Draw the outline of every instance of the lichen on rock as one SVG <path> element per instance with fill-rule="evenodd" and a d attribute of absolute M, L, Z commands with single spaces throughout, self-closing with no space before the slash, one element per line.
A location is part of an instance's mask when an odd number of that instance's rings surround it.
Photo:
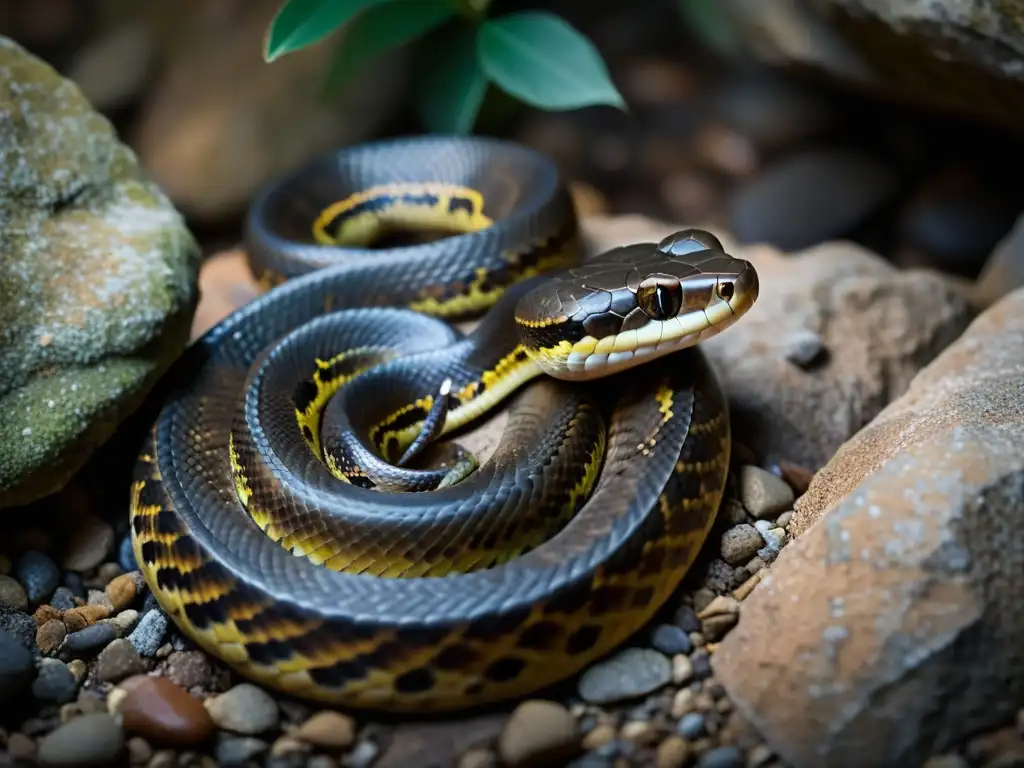
<path fill-rule="evenodd" d="M 109 122 L 92 108 L 76 85 L 10 40 L 0 36 L 0 434 L 0 508 L 27 503 L 61 488 L 90 455 L 138 405 L 155 381 L 186 344 L 197 297 L 198 244 L 164 193 L 143 174 L 133 152 L 119 140 Z"/>

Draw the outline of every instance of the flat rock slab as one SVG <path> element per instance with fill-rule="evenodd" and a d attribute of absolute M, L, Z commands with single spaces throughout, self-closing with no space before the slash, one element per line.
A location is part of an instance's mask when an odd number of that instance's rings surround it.
<path fill-rule="evenodd" d="M 26 503 L 59 490 L 138 405 L 156 379 L 186 345 L 196 294 L 199 249 L 182 218 L 157 186 L 144 176 L 131 150 L 119 141 L 108 121 L 92 109 L 76 85 L 8 39 L 0 37 L 0 326 L 0 508 Z"/>
<path fill-rule="evenodd" d="M 783 760 L 794 766 L 913 766 L 976 732 L 1008 722 L 1024 703 L 1024 532 L 1020 515 L 1024 499 L 1024 291 L 1019 289 L 994 305 L 914 379 L 909 389 L 844 446 L 815 479 L 796 507 L 805 532 L 787 547 L 744 605 L 742 620 L 712 656 L 716 673 L 742 714 L 756 726 Z"/>

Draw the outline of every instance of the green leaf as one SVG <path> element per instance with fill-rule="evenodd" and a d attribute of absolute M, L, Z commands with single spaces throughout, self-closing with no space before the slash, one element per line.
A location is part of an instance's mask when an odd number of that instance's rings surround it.
<path fill-rule="evenodd" d="M 272 19 L 264 44 L 264 60 L 271 62 L 283 55 L 311 45 L 323 39 L 345 22 L 351 19 L 367 8 L 384 3 L 391 0 L 286 0 Z"/>
<path fill-rule="evenodd" d="M 626 109 L 625 101 L 612 82 L 605 65 L 593 44 L 567 22 L 552 13 L 541 11 L 525 11 L 489 20 L 480 26 L 477 41 L 479 61 L 487 77 L 501 88 L 532 106 L 549 110 L 566 110 L 601 104 Z"/>
<path fill-rule="evenodd" d="M 430 132 L 464 134 L 472 130 L 487 89 L 487 80 L 479 64 L 476 51 L 476 28 L 466 24 L 456 24 L 431 37 L 417 68 L 418 75 L 417 104 L 421 118 Z"/>
<path fill-rule="evenodd" d="M 370 8 L 353 21 L 347 32 L 329 72 L 327 88 L 333 90 L 343 86 L 362 66 L 387 50 L 409 42 L 423 35 L 455 15 L 455 9 L 449 0 L 394 0 L 389 3 Z"/>

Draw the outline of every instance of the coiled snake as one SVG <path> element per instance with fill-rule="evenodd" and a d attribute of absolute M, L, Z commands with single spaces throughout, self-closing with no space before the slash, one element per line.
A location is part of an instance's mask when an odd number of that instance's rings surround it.
<path fill-rule="evenodd" d="M 526 694 L 571 675 L 624 640 L 647 621 L 685 575 L 710 529 L 723 492 L 730 452 L 729 412 L 713 371 L 694 343 L 728 327 L 755 302 L 759 285 L 752 265 L 726 255 L 712 234 L 693 229 L 653 243 L 619 247 L 583 264 L 572 200 L 551 162 L 523 147 L 488 139 L 431 137 L 383 141 L 331 153 L 269 186 L 252 204 L 245 237 L 252 269 L 272 289 L 227 317 L 187 349 L 167 376 L 167 393 L 135 467 L 130 515 L 135 556 L 157 600 L 183 632 L 248 678 L 299 696 L 347 706 L 397 710 L 455 709 Z M 513 396 L 506 428 L 492 456 L 480 464 L 445 439 Z M 387 244 L 397 233 L 428 229 L 449 235 L 419 244 Z M 448 323 L 485 312 L 478 326 L 465 336 Z"/>

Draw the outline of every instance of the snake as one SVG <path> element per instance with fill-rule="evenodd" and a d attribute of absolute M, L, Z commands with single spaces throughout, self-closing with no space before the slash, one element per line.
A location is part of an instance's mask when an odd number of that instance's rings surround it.
<path fill-rule="evenodd" d="M 759 294 L 754 265 L 728 254 L 713 233 L 683 229 L 655 242 L 619 245 L 589 259 L 568 185 L 552 158 L 515 142 L 490 137 L 429 135 L 378 140 L 334 150 L 270 181 L 249 203 L 243 238 L 250 271 L 265 289 L 190 343 L 161 377 L 158 403 L 134 461 L 129 515 L 133 554 L 154 597 L 181 633 L 246 679 L 301 699 L 357 709 L 416 712 L 472 708 L 542 691 L 580 672 L 641 630 L 689 572 L 714 522 L 726 486 L 731 446 L 728 400 L 699 342 L 723 331 L 749 310 Z M 460 437 L 499 413 L 507 418 L 491 454 L 480 460 Z"/>

